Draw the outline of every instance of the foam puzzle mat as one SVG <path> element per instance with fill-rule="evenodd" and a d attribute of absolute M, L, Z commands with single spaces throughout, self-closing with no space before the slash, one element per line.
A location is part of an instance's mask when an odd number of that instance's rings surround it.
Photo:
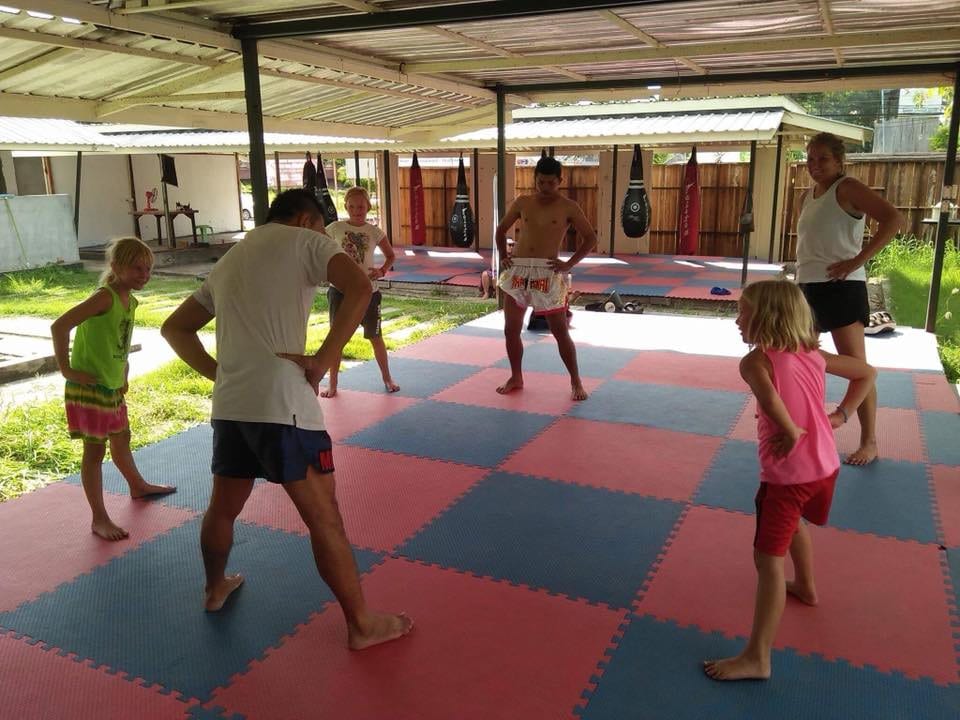
<path fill-rule="evenodd" d="M 347 651 L 343 616 L 315 569 L 305 528 L 282 489 L 259 481 L 239 520 L 228 570 L 243 572 L 247 581 L 221 613 L 203 613 L 199 525 L 210 494 L 210 427 L 204 424 L 136 452 L 145 477 L 178 484 L 178 493 L 151 501 L 130 501 L 114 467 L 104 466 L 108 509 L 132 535 L 118 544 L 100 541 L 89 533 L 89 512 L 75 475 L 0 506 L 0 718 L 145 718 L 194 720 L 320 718 L 355 720 L 726 718 L 954 719 L 960 716 L 957 589 L 960 585 L 960 413 L 955 392 L 942 375 L 931 336 L 907 329 L 867 341 L 870 360 L 879 366 L 880 461 L 865 467 L 842 467 L 829 525 L 812 529 L 820 605 L 814 608 L 789 600 L 775 643 L 772 680 L 720 684 L 703 675 L 702 660 L 735 653 L 750 632 L 755 584 L 752 562 L 753 502 L 758 473 L 753 402 L 737 371 L 743 346 L 730 319 L 575 312 L 572 330 L 589 399 L 575 404 L 552 336 L 525 332 L 525 388 L 503 397 L 493 390 L 507 375 L 501 316 L 495 314 L 391 354 L 391 368 L 401 392 L 386 395 L 372 362 L 341 372 L 337 397 L 321 400 L 334 446 L 339 502 L 370 606 L 410 613 L 417 625 L 407 638 L 361 652 Z M 855 449 L 856 422 L 837 435 L 840 453 Z M 843 386 L 830 381 L 834 402 Z"/>

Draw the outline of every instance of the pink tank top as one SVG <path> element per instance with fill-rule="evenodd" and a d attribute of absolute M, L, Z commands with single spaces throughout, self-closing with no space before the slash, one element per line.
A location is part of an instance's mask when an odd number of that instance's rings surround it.
<path fill-rule="evenodd" d="M 795 424 L 807 431 L 786 457 L 778 458 L 773 455 L 770 440 L 781 432 L 780 427 L 758 408 L 758 439 L 762 481 L 782 485 L 807 483 L 827 478 L 839 469 L 839 458 L 832 429 L 825 409 L 825 360 L 817 350 L 792 352 L 766 350 L 765 354 L 773 367 L 773 383 Z"/>

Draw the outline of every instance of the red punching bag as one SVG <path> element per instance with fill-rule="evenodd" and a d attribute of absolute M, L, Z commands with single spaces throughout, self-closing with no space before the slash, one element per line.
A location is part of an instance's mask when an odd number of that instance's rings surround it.
<path fill-rule="evenodd" d="M 700 193 L 698 169 L 695 145 L 685 169 L 681 190 L 678 225 L 678 236 L 677 253 L 683 255 L 694 255 L 698 254 L 699 238 L 700 210 Z"/>
<path fill-rule="evenodd" d="M 418 246 L 426 244 L 425 224 L 424 193 L 422 175 L 416 152 L 414 152 L 410 174 L 410 211 L 411 243 Z"/>

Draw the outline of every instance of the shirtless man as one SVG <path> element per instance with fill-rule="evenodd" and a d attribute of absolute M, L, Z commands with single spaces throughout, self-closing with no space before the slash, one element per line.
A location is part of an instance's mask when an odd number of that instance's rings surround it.
<path fill-rule="evenodd" d="M 552 157 L 541 157 L 534 172 L 536 193 L 519 197 L 513 202 L 497 228 L 495 236 L 501 260 L 501 269 L 497 284 L 505 295 L 504 303 L 506 348 L 511 367 L 511 377 L 497 389 L 497 393 L 505 394 L 523 388 L 521 331 L 526 308 L 532 304 L 534 310 L 545 315 L 549 328 L 556 340 L 560 356 L 570 375 L 573 400 L 580 401 L 587 397 L 579 375 L 575 345 L 569 334 L 566 315 L 568 288 L 567 277 L 573 267 L 595 247 L 597 241 L 595 232 L 576 203 L 559 194 L 562 165 Z M 582 239 L 575 252 L 568 261 L 561 261 L 557 256 L 569 225 L 576 229 Z M 507 253 L 506 234 L 519 219 L 522 231 L 511 256 Z"/>

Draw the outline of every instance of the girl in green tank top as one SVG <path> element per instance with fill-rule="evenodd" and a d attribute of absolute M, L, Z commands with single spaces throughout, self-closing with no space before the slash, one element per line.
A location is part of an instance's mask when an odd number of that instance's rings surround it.
<path fill-rule="evenodd" d="M 113 461 L 126 480 L 133 498 L 175 492 L 175 487 L 147 483 L 137 468 L 130 449 L 130 433 L 124 397 L 127 389 L 128 356 L 137 301 L 131 291 L 143 289 L 149 279 L 153 264 L 153 253 L 147 245 L 135 238 L 120 238 L 110 243 L 106 254 L 107 266 L 100 279 L 100 286 L 90 297 L 66 312 L 51 325 L 51 332 L 58 366 L 65 379 L 65 406 L 70 436 L 84 442 L 81 472 L 81 481 L 92 512 L 92 532 L 107 540 L 119 540 L 128 537 L 128 532 L 111 521 L 104 505 L 102 487 L 102 465 L 108 440 Z M 77 328 L 69 357 L 70 331 Z"/>

